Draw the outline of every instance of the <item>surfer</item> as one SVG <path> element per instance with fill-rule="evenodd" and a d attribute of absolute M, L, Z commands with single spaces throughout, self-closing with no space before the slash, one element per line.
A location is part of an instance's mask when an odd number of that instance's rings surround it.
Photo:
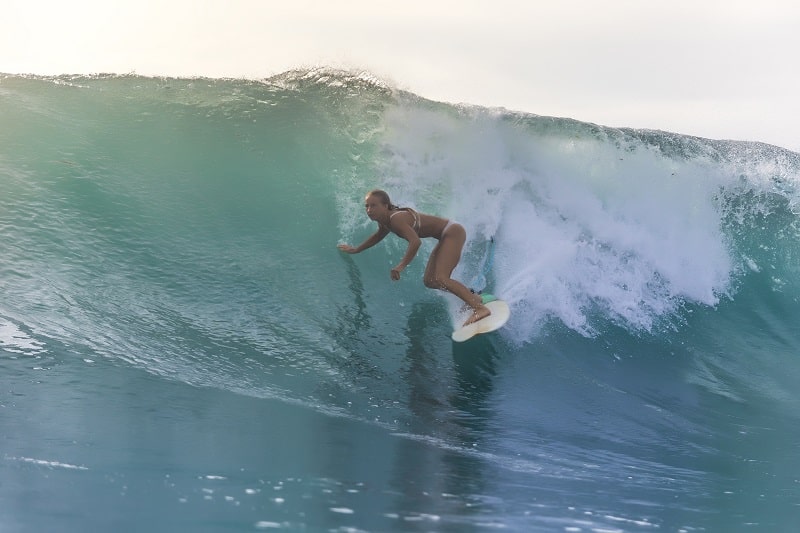
<path fill-rule="evenodd" d="M 424 272 L 423 281 L 427 287 L 450 292 L 465 302 L 474 311 L 464 324 L 470 324 L 490 315 L 491 311 L 483 304 L 481 296 L 472 292 L 460 282 L 451 278 L 452 273 L 459 261 L 466 238 L 466 231 L 460 224 L 441 217 L 420 213 L 410 208 L 393 206 L 387 193 L 378 189 L 368 192 L 365 198 L 365 208 L 368 217 L 378 223 L 378 230 L 357 247 L 339 243 L 338 247 L 341 251 L 351 254 L 356 254 L 375 245 L 381 241 L 391 232 L 408 241 L 408 247 L 400 262 L 390 272 L 391 279 L 396 281 L 400 279 L 401 273 L 415 257 L 421 245 L 421 239 L 431 237 L 438 240 L 430 256 Z"/>

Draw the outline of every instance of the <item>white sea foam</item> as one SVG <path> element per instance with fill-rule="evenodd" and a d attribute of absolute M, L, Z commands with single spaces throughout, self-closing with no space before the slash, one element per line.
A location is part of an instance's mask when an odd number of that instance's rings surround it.
<path fill-rule="evenodd" d="M 24 355 L 36 355 L 45 351 L 43 344 L 30 336 L 13 323 L 0 317 L 0 348 L 8 352 Z"/>
<path fill-rule="evenodd" d="M 726 179 L 716 164 L 705 164 L 703 157 L 666 155 L 664 151 L 615 130 L 602 131 L 565 120 L 555 126 L 549 118 L 522 117 L 486 110 L 439 108 L 412 102 L 387 111 L 383 141 L 386 158 L 384 184 L 400 202 L 453 218 L 465 224 L 469 237 L 464 259 L 455 274 L 467 281 L 480 269 L 490 236 L 496 244 L 492 291 L 511 303 L 514 314 L 507 330 L 518 340 L 528 340 L 553 318 L 583 335 L 594 335 L 598 324 L 611 321 L 633 330 L 651 330 L 660 320 L 688 302 L 714 306 L 729 290 L 736 265 L 723 230 L 718 194 Z"/>

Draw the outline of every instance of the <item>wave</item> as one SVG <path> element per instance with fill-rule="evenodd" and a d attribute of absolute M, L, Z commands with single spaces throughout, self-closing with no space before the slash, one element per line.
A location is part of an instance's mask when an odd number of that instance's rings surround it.
<path fill-rule="evenodd" d="M 762 289 L 796 297 L 799 154 L 764 144 L 708 140 L 665 132 L 614 128 L 505 110 L 435 103 L 395 89 L 368 74 L 318 69 L 289 72 L 264 81 L 145 78 L 130 76 L 56 77 L 3 77 L 0 87 L 6 121 L 21 127 L 4 129 L 2 164 L 9 226 L 18 230 L 18 249 L 40 250 L 50 261 L 67 262 L 82 275 L 136 278 L 148 270 L 176 278 L 172 283 L 188 285 L 200 279 L 223 294 L 234 271 L 244 284 L 262 283 L 265 272 L 294 263 L 303 274 L 275 276 L 268 289 L 311 313 L 316 304 L 290 287 L 299 284 L 328 295 L 336 291 L 314 282 L 323 271 L 301 266 L 312 260 L 338 263 L 334 251 L 318 251 L 336 240 L 356 240 L 370 230 L 360 208 L 363 192 L 377 186 L 388 189 L 396 202 L 461 221 L 470 237 L 458 275 L 480 289 L 489 288 L 509 301 L 515 314 L 503 334 L 517 345 L 533 342 L 551 327 L 565 327 L 591 338 L 617 326 L 635 334 L 658 334 L 681 326 L 693 306 L 716 308 L 722 301 L 739 301 L 742 287 L 768 276 Z M 396 239 L 360 264 L 363 272 L 403 248 Z M 5 262 L 41 271 L 43 258 L 22 253 Z M 491 238 L 497 246 L 489 279 L 479 276 Z M 180 268 L 190 262 L 202 271 L 189 280 Z M 424 260 L 416 260 L 408 278 L 420 277 Z M 65 287 L 54 307 L 76 298 Z M 60 237 L 53 242 L 41 238 L 52 231 Z M 30 217 L 38 222 L 30 229 L 21 229 Z"/>
<path fill-rule="evenodd" d="M 628 467 L 642 474 L 632 486 L 656 498 L 676 478 L 703 502 L 709 456 L 725 464 L 713 472 L 716 480 L 744 454 L 757 455 L 768 434 L 792 442 L 797 410 L 799 286 L 800 154 L 765 144 L 712 140 L 657 131 L 614 128 L 522 112 L 431 102 L 365 74 L 318 69 L 293 71 L 262 81 L 94 76 L 0 78 L 0 222 L 5 240 L 0 269 L 4 300 L 0 308 L 0 349 L 10 361 L 34 360 L 50 365 L 106 360 L 168 380 L 286 402 L 336 419 L 366 421 L 396 435 L 522 473 L 624 486 Z M 475 289 L 487 289 L 510 302 L 513 318 L 499 333 L 457 346 L 448 339 L 459 307 L 456 299 L 427 290 L 420 281 L 431 242 L 426 243 L 400 283 L 389 282 L 388 270 L 404 249 L 404 241 L 392 238 L 358 257 L 339 254 L 335 243 L 360 241 L 373 230 L 361 207 L 364 193 L 377 186 L 390 192 L 393 202 L 460 221 L 470 236 L 456 275 Z M 771 481 L 750 470 L 740 476 L 768 493 Z M 751 442 L 736 440 L 738 428 L 750 432 Z"/>

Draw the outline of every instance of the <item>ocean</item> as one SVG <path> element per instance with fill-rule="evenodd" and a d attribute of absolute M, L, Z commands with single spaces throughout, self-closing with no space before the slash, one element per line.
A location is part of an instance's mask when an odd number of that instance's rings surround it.
<path fill-rule="evenodd" d="M 429 101 L 361 72 L 308 68 L 261 80 L 151 78 L 135 76 L 0 76 L 0 532 L 436 531 L 690 532 L 795 531 L 800 513 L 800 154 L 761 143 L 712 140 L 653 130 L 615 128 L 537 114 Z M 405 242 L 393 236 L 357 256 L 338 252 L 338 243 L 358 244 L 375 230 L 363 211 L 364 194 L 377 186 L 388 191 L 394 203 L 460 221 L 469 235 L 455 278 L 507 300 L 513 313 L 504 329 L 456 345 L 449 336 L 460 315 L 455 297 L 425 288 L 420 280 L 433 242 L 426 242 L 399 282 L 390 281 L 389 270 L 403 255 Z"/>

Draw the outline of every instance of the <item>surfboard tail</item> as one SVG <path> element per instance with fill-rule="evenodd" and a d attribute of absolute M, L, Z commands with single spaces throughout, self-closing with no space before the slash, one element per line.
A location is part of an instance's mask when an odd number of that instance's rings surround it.
<path fill-rule="evenodd" d="M 510 310 L 508 304 L 496 298 L 493 301 L 486 304 L 491 311 L 490 315 L 484 318 L 455 330 L 450 337 L 456 342 L 463 342 L 479 334 L 486 333 L 500 328 L 507 322 L 510 316 Z"/>

